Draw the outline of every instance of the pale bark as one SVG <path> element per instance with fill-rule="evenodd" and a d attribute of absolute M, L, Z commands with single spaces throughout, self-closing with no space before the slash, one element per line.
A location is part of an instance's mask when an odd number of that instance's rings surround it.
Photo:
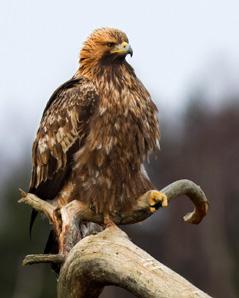
<path fill-rule="evenodd" d="M 89 236 L 78 242 L 70 252 L 61 270 L 58 282 L 58 298 L 69 298 L 98 297 L 104 285 L 115 285 L 124 288 L 129 291 L 137 297 L 154 298 L 173 297 L 171 298 L 190 297 L 210 297 L 194 286 L 182 277 L 162 264 L 131 242 L 123 231 L 115 226 L 113 226 L 96 235 Z"/>
<path fill-rule="evenodd" d="M 23 198 L 19 201 L 31 206 L 44 213 L 58 232 L 60 226 L 67 231 L 67 238 L 61 239 L 63 233 L 59 233 L 59 243 L 67 244 L 67 248 L 63 250 L 64 256 L 60 254 L 56 255 L 28 255 L 23 262 L 24 265 L 45 262 L 56 263 L 62 265 L 58 281 L 58 298 L 65 298 L 98 297 L 105 285 L 115 285 L 127 289 L 138 297 L 210 297 L 198 289 L 182 277 L 165 266 L 160 263 L 130 241 L 125 233 L 115 226 L 110 227 L 101 232 L 96 235 L 87 236 L 79 242 L 79 221 L 92 222 L 100 224 L 104 224 L 104 219 L 101 214 L 97 214 L 86 205 L 78 201 L 73 201 L 61 209 L 57 209 L 50 204 L 33 195 L 22 192 Z M 178 196 L 183 195 L 187 195 L 196 208 L 190 213 L 184 216 L 184 220 L 189 223 L 198 224 L 206 214 L 208 209 L 208 202 L 206 197 L 200 187 L 191 181 L 187 180 L 179 180 L 169 185 L 160 191 L 167 196 L 169 203 Z M 109 216 L 116 224 L 126 224 L 139 222 L 152 215 L 161 205 L 159 200 L 152 206 L 152 200 L 149 199 L 153 191 L 149 191 L 138 198 L 133 209 L 122 214 L 115 212 Z"/>

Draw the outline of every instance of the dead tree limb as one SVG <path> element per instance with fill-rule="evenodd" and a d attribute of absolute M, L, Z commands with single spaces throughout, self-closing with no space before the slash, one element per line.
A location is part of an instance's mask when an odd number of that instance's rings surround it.
<path fill-rule="evenodd" d="M 174 199 L 182 195 L 187 195 L 194 205 L 195 209 L 184 216 L 184 221 L 189 223 L 196 224 L 200 223 L 200 222 L 206 214 L 208 209 L 208 202 L 204 193 L 198 185 L 189 180 L 183 179 L 170 184 L 160 191 L 167 196 L 169 203 Z M 134 206 L 129 212 L 121 213 L 114 212 L 116 213 L 111 214 L 111 218 L 117 225 L 124 224 L 130 224 L 139 222 L 147 218 L 152 215 L 152 209 L 149 207 L 155 207 L 155 211 L 161 207 L 158 201 L 155 206 L 149 205 L 148 197 L 151 191 L 149 191 L 139 197 Z M 19 203 L 24 203 L 44 213 L 52 223 L 53 214 L 55 208 L 49 203 L 40 199 L 35 195 L 21 191 L 22 197 L 19 201 Z M 76 215 L 81 221 L 92 222 L 103 224 L 103 214 L 95 214 L 94 210 L 91 210 L 88 205 L 78 201 L 73 201 L 68 204 L 65 210 L 76 209 L 76 206 L 79 211 Z"/>
<path fill-rule="evenodd" d="M 35 264 L 40 263 L 50 263 L 59 264 L 63 264 L 65 260 L 65 257 L 59 254 L 49 254 L 51 255 L 45 254 L 34 254 L 30 255 L 27 255 L 24 259 L 22 264 L 23 266 Z"/>
<path fill-rule="evenodd" d="M 88 298 L 98 297 L 102 290 L 103 286 L 110 285 L 115 285 L 123 288 L 129 291 L 137 297 L 150 298 L 161 298 L 170 297 L 174 298 L 187 297 L 210 297 L 194 286 L 182 277 L 157 261 L 144 251 L 131 242 L 123 231 L 115 226 L 107 229 L 96 235 L 92 235 L 85 238 L 76 244 L 69 254 L 62 268 L 58 281 L 58 298 L 77 298 L 90 297 Z"/>
<path fill-rule="evenodd" d="M 60 220 L 67 225 L 69 232 L 67 243 L 72 244 L 66 251 L 65 256 L 61 255 L 28 255 L 23 262 L 24 265 L 43 262 L 48 262 L 62 264 L 58 282 L 58 297 L 68 297 L 72 298 L 91 297 L 98 297 L 100 293 L 105 285 L 114 285 L 119 286 L 128 290 L 139 297 L 210 297 L 180 276 L 154 259 L 149 255 L 131 242 L 128 238 L 126 234 L 116 227 L 108 228 L 96 235 L 89 236 L 78 242 L 76 235 L 79 233 L 79 222 L 94 222 L 102 225 L 104 220 L 102 214 L 97 214 L 84 203 L 77 201 L 73 201 L 61 209 L 57 209 L 47 202 L 42 200 L 34 195 L 22 192 L 22 199 L 18 202 L 22 202 L 44 213 L 53 225 L 64 226 L 56 222 L 57 218 L 56 214 L 60 212 Z M 181 195 L 187 195 L 195 206 L 194 210 L 183 218 L 187 223 L 198 224 L 207 213 L 208 206 L 208 202 L 205 195 L 199 186 L 188 180 L 178 180 L 160 191 L 167 196 L 169 204 L 174 199 Z M 137 200 L 133 209 L 127 212 L 121 214 L 116 212 L 111 214 L 111 218 L 117 225 L 135 223 L 143 220 L 152 215 L 158 208 L 162 207 L 161 201 L 152 201 L 152 192 L 158 192 L 153 190 L 144 194 Z"/>

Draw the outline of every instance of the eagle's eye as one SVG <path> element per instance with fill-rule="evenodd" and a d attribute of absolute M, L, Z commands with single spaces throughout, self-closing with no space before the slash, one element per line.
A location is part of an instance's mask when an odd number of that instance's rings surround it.
<path fill-rule="evenodd" d="M 110 48 L 114 46 L 116 44 L 113 42 L 108 42 L 106 45 Z"/>

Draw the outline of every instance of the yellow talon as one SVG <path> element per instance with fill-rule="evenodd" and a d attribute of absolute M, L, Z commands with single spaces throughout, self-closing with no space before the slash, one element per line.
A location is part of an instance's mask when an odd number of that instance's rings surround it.
<path fill-rule="evenodd" d="M 154 190 L 150 190 L 148 196 L 148 202 L 150 206 L 150 212 L 155 212 L 159 207 L 163 207 L 164 208 L 168 206 L 168 200 L 167 196 L 163 193 L 159 191 Z"/>

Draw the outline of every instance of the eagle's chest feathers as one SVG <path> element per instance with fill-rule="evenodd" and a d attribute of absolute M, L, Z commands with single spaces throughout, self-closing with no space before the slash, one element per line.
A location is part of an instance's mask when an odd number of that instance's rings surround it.
<path fill-rule="evenodd" d="M 103 89 L 104 91 L 102 95 L 99 107 L 98 125 L 95 127 L 99 138 L 94 139 L 98 142 L 97 146 L 105 150 L 106 154 L 110 154 L 113 150 L 118 156 L 118 158 L 126 158 L 127 162 L 133 163 L 135 159 L 142 161 L 149 148 L 147 148 L 147 139 L 154 138 L 154 132 L 150 130 L 150 122 L 152 121 L 151 117 L 155 117 L 150 109 L 147 105 L 148 98 L 146 98 L 136 90 L 127 86 L 121 88 L 116 88 L 112 82 L 110 85 Z"/>
<path fill-rule="evenodd" d="M 93 165 L 97 170 L 105 166 L 118 169 L 119 163 L 124 165 L 125 170 L 140 170 L 140 167 L 147 154 L 158 144 L 159 136 L 159 131 L 156 108 L 150 98 L 149 94 L 138 80 L 131 82 L 120 82 L 116 80 L 103 80 L 98 83 L 99 97 L 100 98 L 98 110 L 91 122 L 90 127 L 90 131 L 85 145 L 80 151 L 77 156 L 77 163 L 81 168 L 85 165 Z"/>
<path fill-rule="evenodd" d="M 75 156 L 75 165 L 73 173 L 76 180 L 75 187 L 77 196 L 82 200 L 86 200 L 95 206 L 98 211 L 106 209 L 113 210 L 130 207 L 138 196 L 151 188 L 152 186 L 149 180 L 141 171 L 143 162 L 147 154 L 157 146 L 159 138 L 159 129 L 157 117 L 157 110 L 148 93 L 140 82 L 136 79 L 129 81 L 124 77 L 119 80 L 103 80 L 96 84 L 99 95 L 99 104 L 98 109 L 91 120 L 88 135 L 83 146 Z"/>

